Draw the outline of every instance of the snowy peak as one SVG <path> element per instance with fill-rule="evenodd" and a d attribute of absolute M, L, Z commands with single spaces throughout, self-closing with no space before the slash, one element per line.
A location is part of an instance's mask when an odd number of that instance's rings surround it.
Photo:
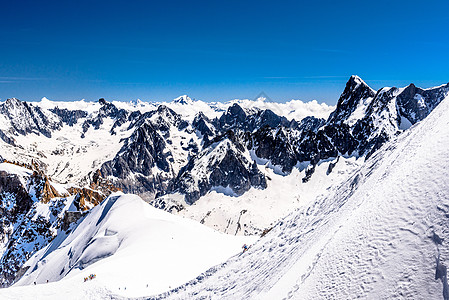
<path fill-rule="evenodd" d="M 375 91 L 368 86 L 359 76 L 352 75 L 346 84 L 346 86 L 337 103 L 337 106 L 334 112 L 331 113 L 327 122 L 329 124 L 339 124 L 345 121 L 352 119 L 360 118 L 364 114 L 363 108 L 367 106 L 375 95 Z M 354 115 L 352 114 L 358 110 L 358 114 Z"/>
<path fill-rule="evenodd" d="M 357 75 L 351 75 L 350 80 L 349 78 L 348 83 L 351 83 L 352 85 L 356 84 L 354 85 L 363 85 L 367 86 L 367 84 Z"/>
<path fill-rule="evenodd" d="M 174 103 L 175 103 L 186 105 L 192 104 L 194 103 L 192 99 L 186 95 L 183 95 L 179 97 L 174 99 L 173 102 Z"/>

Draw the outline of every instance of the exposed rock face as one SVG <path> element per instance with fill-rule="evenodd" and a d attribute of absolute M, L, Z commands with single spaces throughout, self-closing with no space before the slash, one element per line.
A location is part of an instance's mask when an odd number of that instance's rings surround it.
<path fill-rule="evenodd" d="M 236 102 L 218 119 L 217 126 L 219 131 L 224 132 L 230 129 L 238 129 L 251 132 L 259 128 L 267 126 L 271 128 L 275 128 L 280 125 L 285 127 L 289 127 L 291 123 L 284 117 L 279 116 L 269 109 L 265 110 L 257 110 L 247 114 Z"/>
<path fill-rule="evenodd" d="M 74 203 L 76 207 L 79 211 L 86 211 L 101 203 L 106 197 L 107 196 L 102 193 L 85 187 L 82 188 L 72 187 L 68 189 L 69 193 L 73 195 L 77 195 L 75 197 Z"/>
<path fill-rule="evenodd" d="M 254 141 L 252 146 L 255 150 L 257 157 L 269 160 L 274 165 L 281 166 L 282 172 L 286 173 L 290 173 L 298 160 L 294 141 L 288 129 L 281 127 L 275 130 L 274 130 L 267 126 L 265 126 L 255 132 L 252 136 Z"/>
<path fill-rule="evenodd" d="M 390 139 L 400 133 L 404 126 L 405 118 L 412 124 L 426 116 L 449 92 L 448 85 L 424 91 L 411 85 L 404 89 L 391 88 L 381 89 L 377 93 L 357 76 L 352 76 L 347 83 L 335 110 L 327 120 L 309 117 L 299 121 L 286 119 L 275 114 L 271 111 L 258 109 L 244 110 L 239 104 L 235 103 L 217 119 L 211 120 L 202 113 L 197 114 L 190 126 L 183 123 L 179 115 L 161 104 L 157 110 L 140 115 L 128 127 L 136 129 L 113 160 L 104 164 L 101 169 L 105 176 L 112 176 L 115 183 L 126 191 L 138 193 L 149 193 L 150 200 L 155 195 L 160 196 L 174 191 L 184 193 L 189 204 L 217 186 L 221 186 L 220 191 L 238 195 L 252 187 L 263 188 L 266 181 L 262 173 L 256 171 L 254 162 L 267 163 L 282 174 L 289 174 L 300 162 L 302 166 L 307 166 L 305 182 L 312 177 L 316 165 L 322 160 L 344 156 L 368 157 Z M 184 144 L 181 148 L 185 153 L 182 160 L 185 164 L 178 164 L 175 168 L 177 153 L 176 147 L 171 147 L 173 133 L 183 130 L 187 132 L 198 132 L 202 139 L 201 144 L 191 139 L 188 145 Z M 227 163 L 204 164 L 200 161 L 208 159 L 215 148 L 226 139 L 232 143 L 220 146 L 228 149 L 229 153 L 219 158 Z M 229 162 L 234 165 L 232 171 L 224 165 Z M 245 157 L 246 163 L 241 163 L 241 157 Z"/>
<path fill-rule="evenodd" d="M 61 229 L 65 231 L 66 231 L 69 229 L 71 224 L 75 223 L 85 215 L 85 212 L 79 211 L 65 211 L 61 222 Z"/>
<path fill-rule="evenodd" d="M 71 187 L 67 190 L 71 195 L 75 195 L 74 204 L 78 211 L 83 212 L 88 210 L 101 203 L 105 199 L 113 192 L 121 191 L 121 189 L 116 187 L 109 181 L 103 177 L 100 170 L 96 170 L 92 176 L 91 182 L 89 187 Z M 64 222 L 68 222 L 67 220 Z"/>
<path fill-rule="evenodd" d="M 49 179 L 42 171 L 34 171 L 33 174 L 30 179 L 30 184 L 34 186 L 34 190 L 36 194 L 37 199 L 43 203 L 47 203 L 53 198 L 65 196 L 69 196 L 67 195 L 60 195 L 56 189 L 50 184 Z"/>
<path fill-rule="evenodd" d="M 397 97 L 397 103 L 399 114 L 404 117 L 412 124 L 424 119 L 444 98 L 446 96 L 449 89 L 449 84 L 443 86 L 425 90 L 415 86 L 414 84 L 411 84 L 403 90 Z"/>
<path fill-rule="evenodd" d="M 288 120 L 270 110 L 242 108 L 237 102 L 231 106 L 220 116 L 212 119 L 200 112 L 189 122 L 167 106 L 161 104 L 155 109 L 142 111 L 121 109 L 103 99 L 99 100 L 100 109 L 96 112 L 55 108 L 49 110 L 15 99 L 9 99 L 0 106 L 0 113 L 5 120 L 0 135 L 4 148 L 25 149 L 15 143 L 19 135 L 36 134 L 50 138 L 64 126 L 72 126 L 81 134 L 98 130 L 110 134 L 107 141 L 115 141 L 116 152 L 110 153 L 107 161 L 101 159 L 93 162 L 80 187 L 73 187 L 67 191 L 72 195 L 61 195 L 43 171 L 44 164 L 37 161 L 30 165 L 20 164 L 29 169 L 20 176 L 0 171 L 0 284 L 9 285 L 24 272 L 20 267 L 32 254 L 51 240 L 59 229 L 70 230 L 72 224 L 83 217 L 83 213 L 102 202 L 109 194 L 122 188 L 126 192 L 137 193 L 149 200 L 175 191 L 184 195 L 184 203 L 171 203 L 159 198 L 152 203 L 162 209 L 178 211 L 213 190 L 237 197 L 252 188 L 265 189 L 268 183 L 261 165 L 265 165 L 284 175 L 289 174 L 295 168 L 304 168 L 303 183 L 308 182 L 313 175 L 316 166 L 320 161 L 343 156 L 347 157 L 368 158 L 386 142 L 428 115 L 449 94 L 449 84 L 430 89 L 420 89 L 412 84 L 404 89 L 384 88 L 376 92 L 370 88 L 358 76 L 351 76 L 334 110 L 327 120 L 311 117 L 300 120 Z M 192 105 L 192 100 L 187 97 L 177 99 L 177 105 Z M 45 157 L 37 149 L 30 157 Z M 84 151 L 84 145 L 73 150 L 77 155 Z M 56 149 L 50 155 L 59 155 L 65 151 Z M 335 163 L 329 165 L 328 174 L 332 172 Z M 96 140 L 86 141 L 96 145 Z"/>
<path fill-rule="evenodd" d="M 15 280 L 22 264 L 47 241 L 51 238 L 52 234 L 48 230 L 50 227 L 49 223 L 44 217 L 35 215 L 35 200 L 32 196 L 36 192 L 42 195 L 42 185 L 37 183 L 30 170 L 30 177 L 20 177 L 16 174 L 0 171 L 0 208 L 1 212 L 0 221 L 0 260 L 0 285 L 5 286 L 9 285 Z"/>
<path fill-rule="evenodd" d="M 306 117 L 300 121 L 300 123 L 295 126 L 294 124 L 290 125 L 290 127 L 296 129 L 300 131 L 310 131 L 315 132 L 325 124 L 326 120 L 324 119 L 316 118 L 312 116 L 308 116 L 310 117 Z M 292 122 L 297 122 L 294 120 L 292 120 Z"/>
<path fill-rule="evenodd" d="M 112 130 L 117 126 L 119 126 L 124 123 L 127 119 L 130 113 L 123 109 L 119 109 L 113 104 L 108 102 L 102 98 L 98 101 L 102 105 L 97 115 L 91 117 L 84 121 L 83 126 L 83 136 L 91 126 L 97 131 L 103 123 L 105 118 L 110 118 L 114 119 L 116 123 L 113 126 Z"/>
<path fill-rule="evenodd" d="M 4 171 L 0 171 L 0 190 L 1 196 L 0 201 L 3 212 L 3 216 L 10 215 L 15 219 L 16 219 L 18 215 L 27 211 L 28 211 L 32 204 L 31 198 L 23 185 L 17 175 L 8 173 Z"/>
<path fill-rule="evenodd" d="M 244 110 L 237 104 L 233 104 L 227 111 L 227 112 L 222 115 L 219 119 L 219 125 L 222 130 L 229 130 L 227 129 L 238 127 L 236 128 L 242 127 L 246 127 L 247 125 L 245 121 L 246 121 L 246 114 Z"/>
<path fill-rule="evenodd" d="M 200 113 L 196 115 L 194 120 L 193 121 L 192 126 L 200 132 L 203 136 L 204 137 L 212 137 L 216 135 L 216 128 L 208 118 L 201 112 Z"/>

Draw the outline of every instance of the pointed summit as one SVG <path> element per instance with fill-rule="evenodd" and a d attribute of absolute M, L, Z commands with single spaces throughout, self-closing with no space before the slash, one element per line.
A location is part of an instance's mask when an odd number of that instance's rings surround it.
<path fill-rule="evenodd" d="M 351 87 L 354 89 L 361 85 L 365 87 L 369 87 L 360 77 L 356 75 L 352 75 L 349 79 L 346 85 L 346 88 Z"/>
<path fill-rule="evenodd" d="M 369 87 L 360 77 L 356 75 L 352 75 L 346 84 L 345 88 L 338 101 L 336 110 L 329 116 L 327 123 L 329 124 L 333 123 L 335 124 L 339 124 L 343 122 L 350 117 L 352 113 L 356 110 L 358 106 L 364 104 L 368 98 L 373 98 L 376 94 L 374 90 Z"/>

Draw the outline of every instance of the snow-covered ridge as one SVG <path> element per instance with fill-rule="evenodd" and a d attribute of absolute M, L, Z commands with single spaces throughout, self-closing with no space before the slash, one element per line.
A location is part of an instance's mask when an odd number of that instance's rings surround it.
<path fill-rule="evenodd" d="M 68 235 L 62 232 L 47 246 L 34 255 L 24 267 L 29 269 L 15 286 L 32 285 L 35 281 L 38 285 L 63 279 L 62 284 L 79 286 L 89 274 L 96 274 L 95 285 L 107 288 L 112 293 L 127 296 L 140 296 L 158 293 L 192 279 L 211 266 L 221 262 L 241 251 L 241 246 L 245 243 L 252 244 L 256 238 L 252 237 L 238 237 L 222 234 L 189 219 L 176 216 L 154 208 L 135 195 L 114 194 L 109 197 L 83 218 L 76 228 Z"/>

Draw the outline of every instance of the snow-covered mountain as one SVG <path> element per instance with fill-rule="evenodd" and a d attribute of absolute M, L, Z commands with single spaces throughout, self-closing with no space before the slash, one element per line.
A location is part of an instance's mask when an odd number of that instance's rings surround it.
<path fill-rule="evenodd" d="M 2 222 L 0 252 L 1 284 L 8 285 L 19 280 L 19 284 L 74 278 L 73 284 L 84 275 L 84 269 L 97 268 L 106 260 L 120 268 L 122 262 L 129 259 L 127 247 L 116 241 L 129 240 L 129 247 L 142 254 L 157 237 L 147 232 L 150 226 L 145 215 L 160 216 L 137 197 L 116 195 L 103 201 L 110 193 L 120 188 L 126 193 L 137 194 L 154 207 L 179 215 L 161 218 L 189 218 L 227 234 L 264 236 L 250 249 L 259 254 L 245 261 L 247 254 L 233 258 L 224 265 L 210 270 L 180 290 L 176 290 L 159 297 L 191 297 L 197 293 L 209 297 L 248 297 L 285 291 L 284 287 L 292 291 L 313 275 L 314 264 L 310 265 L 310 258 L 319 256 L 344 224 L 348 230 L 358 231 L 343 221 L 351 219 L 365 203 L 372 202 L 370 188 L 380 188 L 379 182 L 406 177 L 389 177 L 381 171 L 397 157 L 419 155 L 408 144 L 422 145 L 424 138 L 418 128 L 432 132 L 432 126 L 445 118 L 444 110 L 449 92 L 449 84 L 429 89 L 419 89 L 412 84 L 403 88 L 383 88 L 376 92 L 357 76 L 351 76 L 335 107 L 297 101 L 280 104 L 262 100 L 236 100 L 225 103 L 208 103 L 182 96 L 171 102 L 151 103 L 139 101 L 127 103 L 100 100 L 96 103 L 84 102 L 54 102 L 47 99 L 34 103 L 10 99 L 0 105 L 0 156 L 23 167 L 8 163 L 0 164 L 0 182 Z M 236 246 L 233 250 L 208 262 L 177 281 L 167 280 L 156 289 L 146 290 L 136 289 L 136 295 L 148 295 L 163 292 L 192 278 L 238 251 Z M 235 270 L 246 262 L 259 283 L 267 279 L 266 287 L 258 287 Z M 143 216 L 117 226 L 119 215 L 131 215 L 134 209 L 145 212 Z M 103 282 L 98 286 L 98 293 L 117 294 L 116 287 Z M 275 263 L 260 267 L 255 257 L 266 257 Z M 216 282 L 229 282 L 228 288 L 217 290 Z M 300 281 L 293 275 L 286 276 L 290 269 L 302 276 Z M 240 280 L 238 291 L 231 287 L 233 280 Z M 129 208 L 119 208 L 117 198 Z M 395 199 L 387 187 L 385 191 L 390 199 Z M 130 237 L 138 235 L 145 237 L 142 241 Z M 380 202 L 376 205 L 388 207 L 387 203 Z M 384 226 L 395 226 L 394 220 Z M 326 280 L 316 275 L 319 283 Z M 311 290 L 321 288 L 310 284 Z M 168 224 L 163 222 L 156 225 L 163 227 Z M 428 143 L 437 150 L 439 145 Z"/>

